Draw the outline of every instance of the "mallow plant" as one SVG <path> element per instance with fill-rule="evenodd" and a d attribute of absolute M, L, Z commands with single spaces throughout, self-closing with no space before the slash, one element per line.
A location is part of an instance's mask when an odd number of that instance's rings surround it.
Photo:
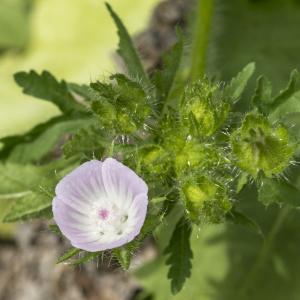
<path fill-rule="evenodd" d="M 178 30 L 178 41 L 163 58 L 163 67 L 150 74 L 146 73 L 129 35 L 121 20 L 107 3 L 108 10 L 118 28 L 119 42 L 118 52 L 127 68 L 125 74 L 117 73 L 104 80 L 84 85 L 59 81 L 46 70 L 40 74 L 34 71 L 15 73 L 15 80 L 25 94 L 54 103 L 62 113 L 22 135 L 2 138 L 0 184 L 0 199 L 10 199 L 13 204 L 4 218 L 5 223 L 40 218 L 50 219 L 49 225 L 54 234 L 65 236 L 71 248 L 58 259 L 58 263 L 65 262 L 75 265 L 82 264 L 96 258 L 106 251 L 115 258 L 123 269 L 128 269 L 132 258 L 145 239 L 153 238 L 154 244 L 160 228 L 169 226 L 168 217 L 175 211 L 180 216 L 176 225 L 169 228 L 172 232 L 170 241 L 163 254 L 169 267 L 168 277 L 174 294 L 181 290 L 186 280 L 192 273 L 193 253 L 190 247 L 190 239 L 192 231 L 209 225 L 229 222 L 242 225 L 262 236 L 262 231 L 257 223 L 237 208 L 240 191 L 247 185 L 255 186 L 260 201 L 267 206 L 274 203 L 284 210 L 300 207 L 299 192 L 293 183 L 292 169 L 297 168 L 297 156 L 299 152 L 299 119 L 288 117 L 299 112 L 300 104 L 290 100 L 298 89 L 299 73 L 293 70 L 288 83 L 277 95 L 272 93 L 271 83 L 263 76 L 258 77 L 256 87 L 248 101 L 248 111 L 240 112 L 236 106 L 255 70 L 255 63 L 249 63 L 230 82 L 219 82 L 200 73 L 195 77 L 195 69 L 187 70 L 185 63 L 187 54 L 184 35 Z"/>

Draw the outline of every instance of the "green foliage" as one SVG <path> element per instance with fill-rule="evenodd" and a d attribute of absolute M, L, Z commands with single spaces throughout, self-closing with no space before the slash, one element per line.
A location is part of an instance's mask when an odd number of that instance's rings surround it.
<path fill-rule="evenodd" d="M 125 246 L 127 247 L 121 247 L 113 250 L 113 254 L 117 259 L 120 265 L 124 270 L 128 270 L 131 260 L 133 253 L 133 249 L 130 249 L 131 247 Z M 133 248 L 135 247 L 131 244 L 132 248 Z"/>
<path fill-rule="evenodd" d="M 78 255 L 82 250 L 72 247 L 73 248 L 71 248 L 64 253 L 63 255 L 58 258 L 57 263 L 58 264 L 64 262 L 68 260 L 76 255 Z"/>
<path fill-rule="evenodd" d="M 54 199 L 49 196 L 45 196 L 41 193 L 33 193 L 16 200 L 15 202 L 3 219 L 3 222 L 11 222 L 22 221 L 30 219 L 39 218 L 52 218 L 52 200 Z"/>
<path fill-rule="evenodd" d="M 265 205 L 267 206 L 271 204 L 276 203 L 280 205 L 286 205 L 291 206 L 296 208 L 300 207 L 299 189 L 298 189 L 290 183 L 283 179 L 279 180 L 271 179 L 264 179 L 261 184 L 259 191 L 258 199 Z"/>
<path fill-rule="evenodd" d="M 249 80 L 252 76 L 255 70 L 255 63 L 248 63 L 250 64 L 246 65 L 242 71 L 238 73 L 236 77 L 232 78 L 229 85 L 226 88 L 224 92 L 226 97 L 230 98 L 231 102 L 235 103 L 236 102 L 238 101 L 242 94 Z"/>
<path fill-rule="evenodd" d="M 168 277 L 171 281 L 171 290 L 173 294 L 178 293 L 182 288 L 186 279 L 190 277 L 192 265 L 191 261 L 193 257 L 193 253 L 190 247 L 190 237 L 192 230 L 191 226 L 184 217 L 178 221 L 176 226 L 168 246 L 165 250 L 165 254 L 169 256 L 165 263 L 171 266 L 168 273 Z"/>
<path fill-rule="evenodd" d="M 83 264 L 98 258 L 101 254 L 101 252 L 88 252 L 84 251 L 84 254 L 79 258 L 71 261 L 70 264 L 75 266 Z"/>
<path fill-rule="evenodd" d="M 58 122 L 45 130 L 31 142 L 26 142 L 17 144 L 10 153 L 8 157 L 8 161 L 24 164 L 32 162 L 37 162 L 46 157 L 46 155 L 53 151 L 53 156 L 59 156 L 60 151 L 60 147 L 59 143 L 63 144 L 65 140 L 67 140 L 72 133 L 76 132 L 80 128 L 85 127 L 91 122 L 87 119 L 77 119 L 73 120 L 69 120 Z M 59 153 L 57 154 L 55 153 L 55 149 Z"/>
<path fill-rule="evenodd" d="M 44 123 L 38 125 L 28 132 L 22 135 L 11 136 L 2 138 L 0 141 L 2 143 L 2 147 L 0 151 L 0 156 L 1 160 L 7 160 L 10 155 L 14 150 L 14 149 L 20 145 L 28 144 L 32 143 L 36 139 L 45 131 L 52 126 L 56 125 L 56 124 L 65 120 L 65 116 L 58 116 L 60 117 L 55 117 Z"/>
<path fill-rule="evenodd" d="M 257 201 L 257 189 L 246 185 L 239 195 L 236 204 L 242 207 L 242 211 L 256 221 L 262 229 L 266 238 L 264 242 L 250 231 L 244 230 L 238 226 L 229 226 L 217 237 L 212 237 L 213 241 L 205 251 L 204 255 L 219 245 L 223 245 L 225 254 L 224 261 L 228 268 L 224 275 L 212 282 L 214 291 L 208 295 L 203 295 L 203 299 L 225 300 L 230 299 L 256 300 L 271 299 L 277 300 L 286 299 L 297 300 L 299 292 L 299 282 L 298 278 L 299 258 L 298 254 L 299 242 L 299 212 L 291 209 L 287 215 L 285 209 L 272 204 L 266 208 Z M 298 1 L 283 1 L 279 0 L 269 1 L 248 1 L 231 0 L 227 1 L 216 1 L 213 27 L 211 37 L 207 71 L 211 76 L 216 75 L 222 80 L 229 80 L 245 63 L 255 60 L 258 74 L 265 74 L 271 81 L 263 79 L 263 83 L 266 87 L 258 98 L 273 99 L 269 88 L 272 82 L 275 96 L 279 88 L 284 85 L 291 70 L 299 66 L 298 55 L 300 48 L 297 29 L 300 25 Z M 271 123 L 277 123 L 279 118 L 284 117 L 287 130 L 298 136 L 297 116 L 286 115 L 278 111 L 272 117 Z M 247 89 L 241 99 L 237 104 L 237 109 L 243 113 L 249 109 L 249 99 L 253 89 Z M 288 168 L 283 176 L 276 176 L 282 182 L 293 181 L 297 178 Z M 211 274 L 205 270 L 201 276 L 193 278 L 195 284 L 203 278 L 210 281 Z M 290 101 L 290 110 L 298 110 L 297 93 L 291 97 L 293 105 Z M 218 264 L 215 264 L 215 273 L 219 272 Z M 247 26 L 254 23 L 256 26 Z M 215 262 L 214 258 L 209 262 Z"/>
<path fill-rule="evenodd" d="M 263 236 L 262 230 L 261 229 L 259 225 L 252 219 L 241 212 L 234 209 L 232 209 L 226 216 L 226 221 L 227 221 L 234 224 L 243 226 L 256 233 L 262 236 Z"/>
<path fill-rule="evenodd" d="M 54 195 L 53 189 L 61 177 L 69 170 L 66 168 L 73 164 L 71 161 L 63 161 L 61 162 L 53 163 L 50 165 L 38 167 L 31 165 L 23 165 L 21 168 L 18 164 L 8 163 L 0 165 L 1 173 L 1 179 L 0 198 L 9 199 L 14 202 L 9 211 L 4 218 L 4 222 L 12 222 L 36 218 L 52 218 L 52 202 Z"/>
<path fill-rule="evenodd" d="M 160 108 L 164 107 L 168 104 L 169 96 L 175 84 L 176 78 L 179 70 L 183 55 L 183 50 L 184 42 L 182 33 L 179 30 L 178 35 L 178 40 L 175 44 L 163 57 L 163 68 L 155 72 L 153 79 L 157 92 L 157 96 Z"/>
<path fill-rule="evenodd" d="M 96 127 L 92 123 L 92 125 L 86 128 L 82 128 L 64 145 L 63 150 L 65 157 L 67 158 L 78 155 L 86 159 L 92 159 L 93 156 L 100 157 L 103 153 L 105 148 L 110 145 L 110 141 L 107 137 L 105 131 L 101 128 Z"/>
<path fill-rule="evenodd" d="M 129 74 L 132 77 L 137 78 L 143 82 L 144 84 L 149 85 L 149 80 L 147 75 L 144 70 L 140 60 L 131 40 L 130 36 L 118 15 L 116 14 L 108 3 L 105 4 L 114 21 L 118 30 L 119 40 L 119 47 L 117 51 L 118 53 L 123 59 Z"/>
<path fill-rule="evenodd" d="M 83 105 L 79 104 L 69 90 L 67 85 L 65 81 L 58 82 L 53 75 L 46 71 L 43 71 L 40 76 L 36 71 L 31 70 L 30 72 L 19 72 L 14 75 L 16 83 L 23 88 L 24 93 L 35 97 L 41 99 L 53 102 L 62 112 L 67 114 L 73 111 L 86 111 Z"/>
<path fill-rule="evenodd" d="M 300 87 L 300 78 L 299 74 L 297 70 L 293 70 L 290 75 L 290 79 L 286 87 L 279 92 L 277 96 L 272 96 L 272 86 L 269 80 L 262 76 L 258 77 L 256 89 L 252 99 L 253 104 L 257 107 L 260 112 L 266 115 L 270 115 L 270 119 L 273 120 L 284 117 L 286 114 L 299 112 L 300 104 L 299 106 L 300 101 L 298 96 Z"/>
<path fill-rule="evenodd" d="M 45 169 L 32 166 L 31 165 L 25 166 L 21 169 L 15 164 L 10 163 L 8 164 L 1 164 L 1 193 L 0 197 L 8 198 L 9 197 L 12 201 L 15 200 L 15 202 L 4 218 L 4 222 L 11 222 L 36 217 L 44 216 L 48 214 L 51 209 L 52 195 L 44 188 L 44 184 L 51 186 L 53 183 L 53 176 L 47 178 L 43 177 L 48 173 Z"/>

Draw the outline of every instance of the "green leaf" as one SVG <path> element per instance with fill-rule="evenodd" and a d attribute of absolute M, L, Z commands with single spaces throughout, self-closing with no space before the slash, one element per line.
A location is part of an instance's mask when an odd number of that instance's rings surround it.
<path fill-rule="evenodd" d="M 36 218 L 48 218 L 52 216 L 52 201 L 54 197 L 53 191 L 55 186 L 64 174 L 69 171 L 69 167 L 74 167 L 74 162 L 67 160 L 62 160 L 51 164 L 39 167 L 31 165 L 21 165 L 10 163 L 0 164 L 0 198 L 15 200 L 12 206 L 4 218 L 4 222 L 11 222 Z"/>
<path fill-rule="evenodd" d="M 70 91 L 72 93 L 76 95 L 76 97 L 80 97 L 87 101 L 91 101 L 92 100 L 97 99 L 97 95 L 89 85 L 84 84 L 68 83 L 67 82 L 68 88 Z"/>
<path fill-rule="evenodd" d="M 63 236 L 63 235 L 60 229 L 57 225 L 53 224 L 49 225 L 49 228 L 51 232 L 61 237 Z"/>
<path fill-rule="evenodd" d="M 300 89 L 299 91 L 294 93 L 294 94 L 283 103 L 279 106 L 273 111 L 271 112 L 270 117 L 269 115 L 270 120 L 274 121 L 280 119 L 282 120 L 284 118 L 289 114 L 293 114 L 298 113 L 300 112 Z"/>
<path fill-rule="evenodd" d="M 128 270 L 131 260 L 135 246 L 135 245 L 132 244 L 131 246 L 126 246 L 118 248 L 113 250 L 113 254 L 117 259 L 119 263 L 124 270 Z M 138 246 L 138 243 L 135 244 L 137 244 L 136 247 Z"/>
<path fill-rule="evenodd" d="M 272 86 L 270 82 L 266 77 L 262 76 L 258 77 L 256 88 L 253 96 L 252 97 L 252 104 L 257 107 L 259 111 L 265 115 L 269 115 L 269 119 L 272 121 L 276 121 L 278 119 L 283 119 L 285 115 L 291 113 L 295 113 L 300 112 L 300 78 L 299 74 L 297 70 L 293 70 L 290 75 L 290 79 L 286 88 L 280 91 L 278 95 L 272 98 Z"/>
<path fill-rule="evenodd" d="M 47 128 L 38 136 L 31 142 L 20 143 L 16 145 L 10 153 L 8 158 L 10 162 L 15 162 L 19 163 L 24 164 L 32 162 L 36 162 L 40 160 L 46 156 L 49 152 L 53 151 L 52 159 L 57 155 L 54 151 L 55 146 L 59 146 L 56 152 L 60 150 L 61 145 L 57 145 L 58 143 L 63 137 L 78 131 L 80 128 L 88 126 L 91 123 L 89 119 L 85 118 L 86 119 L 79 119 L 62 121 L 52 125 L 51 127 Z M 62 140 L 60 144 L 62 144 L 66 141 Z"/>
<path fill-rule="evenodd" d="M 52 210 L 51 210 L 53 198 L 43 195 L 39 193 L 32 193 L 19 199 L 14 203 L 10 210 L 3 219 L 3 222 L 11 222 L 22 221 L 35 218 L 52 218 Z"/>
<path fill-rule="evenodd" d="M 0 200 L 2 196 L 14 195 L 18 195 L 25 196 L 32 192 L 32 188 L 36 189 L 38 184 L 37 184 L 41 179 L 44 174 L 43 169 L 30 165 L 21 166 L 16 164 L 10 163 L 2 164 L 1 162 L 0 167 Z M 15 197 L 19 199 L 19 196 Z"/>
<path fill-rule="evenodd" d="M 284 116 L 281 121 L 286 127 L 291 135 L 297 142 L 297 144 L 295 152 L 295 156 L 298 157 L 300 156 L 300 112 L 295 112 L 297 113 L 289 113 Z M 300 92 L 299 95 L 300 97 Z"/>
<path fill-rule="evenodd" d="M 249 80 L 252 76 L 255 70 L 255 63 L 252 62 L 245 66 L 242 71 L 237 74 L 236 77 L 232 78 L 230 82 L 226 87 L 224 92 L 226 97 L 230 99 L 232 103 L 236 103 L 238 101 L 246 87 Z"/>
<path fill-rule="evenodd" d="M 82 257 L 71 262 L 69 263 L 72 265 L 78 265 L 86 263 L 94 259 L 99 257 L 101 254 L 101 252 L 88 252 L 84 251 L 84 253 Z"/>
<path fill-rule="evenodd" d="M 290 75 L 290 79 L 286 88 L 280 91 L 278 95 L 274 99 L 271 106 L 272 110 L 274 110 L 284 103 L 292 96 L 297 92 L 300 90 L 300 86 L 298 86 L 298 83 L 300 83 L 300 78 L 299 73 L 297 70 L 293 70 Z"/>
<path fill-rule="evenodd" d="M 62 256 L 60 256 L 56 263 L 58 264 L 66 261 L 67 260 L 80 253 L 83 250 L 76 248 L 73 247 L 71 248 L 65 252 Z"/>
<path fill-rule="evenodd" d="M 286 205 L 298 208 L 300 205 L 300 191 L 295 187 L 291 184 L 283 180 L 268 179 L 264 179 L 259 190 L 259 194 L 258 198 L 260 202 L 267 206 L 271 204 L 276 203 L 280 205 Z"/>
<path fill-rule="evenodd" d="M 87 158 L 92 159 L 95 154 L 97 158 L 102 156 L 101 155 L 105 149 L 109 148 L 111 144 L 111 140 L 106 136 L 107 132 L 105 132 L 103 128 L 99 128 L 99 126 L 93 124 L 88 127 L 80 129 L 64 146 L 63 149 L 64 155 L 68 158 L 77 155 L 85 156 Z"/>
<path fill-rule="evenodd" d="M 241 212 L 234 209 L 232 209 L 226 216 L 226 220 L 231 223 L 243 226 L 258 234 L 259 235 L 263 236 L 263 233 L 260 227 L 257 222 L 256 222 L 252 219 Z"/>
<path fill-rule="evenodd" d="M 109 12 L 115 23 L 118 30 L 119 40 L 119 48 L 117 51 L 123 59 L 129 73 L 133 78 L 137 78 L 143 81 L 147 85 L 149 85 L 149 79 L 144 70 L 142 65 L 129 34 L 118 15 L 114 11 L 110 5 L 106 2 L 106 6 Z"/>
<path fill-rule="evenodd" d="M 157 90 L 157 95 L 160 99 L 161 105 L 164 105 L 167 101 L 175 81 L 177 73 L 181 63 L 183 52 L 183 36 L 180 31 L 178 34 L 178 39 L 177 43 L 173 46 L 171 50 L 166 53 L 163 57 L 163 66 L 161 70 L 155 72 L 153 80 Z"/>
<path fill-rule="evenodd" d="M 0 159 L 2 160 L 6 160 L 17 145 L 21 144 L 34 142 L 35 139 L 39 137 L 42 133 L 52 126 L 56 125 L 58 123 L 62 122 L 66 120 L 66 116 L 60 116 L 52 118 L 44 123 L 40 124 L 39 124 L 32 129 L 28 132 L 22 135 L 18 135 L 5 137 L 1 139 L 0 138 L 0 143 L 4 144 L 0 151 Z"/>
<path fill-rule="evenodd" d="M 165 263 L 171 266 L 168 273 L 168 277 L 171 281 L 171 290 L 173 294 L 178 293 L 182 288 L 186 279 L 186 278 L 190 277 L 192 265 L 191 262 L 193 255 L 192 251 L 190 247 L 190 238 L 192 231 L 191 225 L 187 221 L 184 217 L 179 220 L 176 226 L 168 246 L 165 250 L 165 254 L 169 256 Z"/>
<path fill-rule="evenodd" d="M 47 71 L 43 71 L 40 75 L 35 71 L 31 70 L 30 72 L 19 72 L 14 75 L 15 80 L 18 85 L 23 88 L 23 93 L 27 94 L 31 96 L 52 102 L 59 107 L 61 111 L 65 114 L 67 114 L 73 111 L 86 111 L 86 109 L 83 105 L 79 104 L 70 92 L 67 84 L 64 80 L 60 82 L 56 80 L 54 76 Z"/>
<path fill-rule="evenodd" d="M 191 239 L 191 246 L 194 254 L 193 263 L 194 268 L 190 278 L 185 284 L 180 293 L 175 296 L 171 294 L 167 277 L 169 267 L 165 265 L 165 261 L 163 257 L 160 256 L 148 263 L 144 264 L 133 273 L 135 275 L 145 291 L 152 295 L 152 300 L 175 300 L 188 300 L 193 299 L 210 300 L 214 299 L 214 283 L 221 278 L 226 277 L 227 265 L 226 255 L 227 247 L 226 243 L 216 243 L 212 242 L 224 231 L 225 226 L 221 225 L 216 226 L 205 226 L 199 231 L 194 229 Z M 166 231 L 170 231 L 170 227 L 166 226 Z M 165 239 L 164 235 L 159 239 Z"/>
<path fill-rule="evenodd" d="M 268 106 L 272 101 L 272 85 L 270 81 L 265 77 L 264 76 L 260 76 L 257 80 L 255 91 L 253 96 L 252 97 L 251 101 L 254 106 L 258 108 L 259 112 L 263 113 L 263 114 L 267 115 L 269 110 Z"/>
<path fill-rule="evenodd" d="M 236 190 L 237 193 L 241 192 L 241 191 L 246 185 L 249 181 L 249 174 L 248 174 L 244 172 L 242 172 L 237 181 Z"/>

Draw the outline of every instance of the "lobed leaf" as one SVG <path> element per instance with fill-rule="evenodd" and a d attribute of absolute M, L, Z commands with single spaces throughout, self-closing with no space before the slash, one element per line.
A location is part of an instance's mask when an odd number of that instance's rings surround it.
<path fill-rule="evenodd" d="M 272 110 L 274 110 L 284 103 L 292 96 L 297 92 L 300 90 L 300 86 L 298 86 L 298 83 L 300 83 L 300 78 L 299 73 L 297 70 L 293 70 L 290 75 L 290 78 L 287 87 L 279 92 L 279 94 L 273 99 L 272 104 Z"/>
<path fill-rule="evenodd" d="M 253 96 L 252 97 L 251 102 L 254 106 L 258 108 L 259 111 L 265 115 L 269 114 L 268 113 L 268 106 L 272 101 L 272 85 L 270 81 L 265 77 L 264 76 L 260 76 L 257 80 L 255 91 Z"/>
<path fill-rule="evenodd" d="M 255 63 L 251 62 L 243 68 L 244 69 L 235 76 L 237 77 L 232 78 L 230 82 L 226 87 L 224 92 L 226 97 L 228 97 L 232 103 L 236 103 L 238 101 L 246 87 L 249 80 L 252 76 L 255 70 Z"/>
<path fill-rule="evenodd" d="M 287 182 L 282 180 L 268 179 L 264 178 L 261 185 L 259 189 L 258 200 L 267 206 L 271 204 L 276 203 L 280 205 L 286 205 L 298 208 L 300 205 L 300 191 L 295 187 L 291 184 Z"/>
<path fill-rule="evenodd" d="M 18 85 L 23 88 L 23 93 L 38 98 L 54 103 L 65 115 L 73 111 L 84 111 L 86 110 L 84 106 L 78 103 L 70 92 L 67 83 L 64 81 L 58 82 L 52 74 L 47 71 L 43 71 L 40 75 L 32 70 L 28 72 L 19 72 L 14 75 L 15 80 Z"/>
<path fill-rule="evenodd" d="M 182 288 L 186 279 L 190 277 L 192 265 L 191 262 L 193 255 L 190 245 L 190 238 L 192 230 L 191 226 L 184 217 L 179 220 L 176 226 L 172 236 L 169 244 L 165 250 L 165 254 L 170 256 L 166 259 L 166 264 L 170 266 L 168 277 L 171 281 L 171 290 L 173 294 L 178 293 Z"/>
<path fill-rule="evenodd" d="M 234 209 L 232 209 L 226 216 L 226 220 L 234 224 L 240 225 L 245 227 L 258 234 L 259 235 L 263 236 L 263 233 L 260 227 L 257 222 L 252 219 L 241 212 Z"/>
<path fill-rule="evenodd" d="M 146 84 L 149 84 L 149 79 L 143 68 L 142 64 L 134 47 L 133 43 L 129 34 L 123 23 L 119 17 L 108 3 L 105 4 L 110 14 L 113 19 L 118 30 L 119 40 L 119 48 L 117 51 L 123 59 L 130 76 L 140 79 Z"/>

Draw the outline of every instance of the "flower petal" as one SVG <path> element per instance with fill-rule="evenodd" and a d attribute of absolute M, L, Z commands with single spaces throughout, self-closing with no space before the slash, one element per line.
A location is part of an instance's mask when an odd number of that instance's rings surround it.
<path fill-rule="evenodd" d="M 128 227 L 128 230 L 133 229 L 132 232 L 133 239 L 135 237 L 139 234 L 142 227 L 145 221 L 147 210 L 148 201 L 148 197 L 147 194 L 138 194 L 134 199 L 131 206 L 130 207 L 128 213 L 130 217 L 130 223 Z"/>
<path fill-rule="evenodd" d="M 67 204 L 80 211 L 85 210 L 89 210 L 92 204 L 97 201 L 101 198 L 105 202 L 107 198 L 102 178 L 102 169 L 103 163 L 97 160 L 93 160 L 83 164 L 66 176 L 60 181 L 56 187 L 56 195 L 61 199 Z"/>
<path fill-rule="evenodd" d="M 126 208 L 130 206 L 135 196 L 142 193 L 147 194 L 148 188 L 145 182 L 134 172 L 132 170 L 116 160 L 112 158 L 107 158 L 103 163 L 102 172 L 104 185 L 107 193 L 115 202 L 116 205 Z"/>

